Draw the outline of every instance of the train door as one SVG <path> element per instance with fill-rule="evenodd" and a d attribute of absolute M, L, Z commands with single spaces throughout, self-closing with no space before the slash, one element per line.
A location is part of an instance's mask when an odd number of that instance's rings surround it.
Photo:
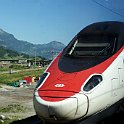
<path fill-rule="evenodd" d="M 122 59 L 120 60 L 121 64 L 120 62 L 120 67 L 118 69 L 119 77 L 120 83 L 120 87 L 124 87 L 124 59 Z"/>
<path fill-rule="evenodd" d="M 121 97 L 124 86 L 124 63 L 122 58 L 121 58 L 117 61 L 119 61 L 117 69 L 117 72 L 116 70 L 112 79 L 111 78 L 112 86 L 112 96 L 114 97 L 118 97 L 116 96 Z"/>
<path fill-rule="evenodd" d="M 117 63 L 116 61 L 117 65 L 116 67 L 113 71 L 113 75 L 111 80 L 112 86 L 112 96 L 117 98 L 120 87 L 120 78 L 122 78 L 122 72 L 123 66 L 122 59 L 120 58 L 118 58 Z"/>
<path fill-rule="evenodd" d="M 124 87 L 124 68 L 120 68 L 118 69 L 119 75 L 119 77 L 120 87 Z"/>
<path fill-rule="evenodd" d="M 112 96 L 115 97 L 118 95 L 117 92 L 117 90 L 119 86 L 119 78 L 115 78 L 117 77 L 111 79 L 112 87 Z"/>

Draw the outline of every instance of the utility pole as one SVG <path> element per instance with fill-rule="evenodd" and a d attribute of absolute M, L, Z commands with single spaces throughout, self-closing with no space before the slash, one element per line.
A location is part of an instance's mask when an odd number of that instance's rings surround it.
<path fill-rule="evenodd" d="M 35 68 L 36 66 L 36 48 L 35 50 Z"/>

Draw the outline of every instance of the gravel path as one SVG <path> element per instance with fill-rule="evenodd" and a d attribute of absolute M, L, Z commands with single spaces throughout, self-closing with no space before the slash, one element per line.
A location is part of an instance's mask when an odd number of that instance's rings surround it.
<path fill-rule="evenodd" d="M 4 115 L 5 117 L 10 119 L 12 121 L 24 119 L 32 116 L 35 116 L 35 113 L 33 105 L 33 94 L 35 85 L 25 88 L 23 86 L 22 88 L 20 87 L 18 88 L 4 85 L 3 84 L 1 89 L 0 87 L 0 115 Z"/>

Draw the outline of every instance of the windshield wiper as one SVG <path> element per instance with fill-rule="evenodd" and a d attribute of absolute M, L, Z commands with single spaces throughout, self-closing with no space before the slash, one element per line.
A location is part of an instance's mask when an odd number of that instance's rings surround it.
<path fill-rule="evenodd" d="M 111 48 L 111 45 L 110 44 L 107 46 L 102 50 L 97 53 L 96 56 L 102 55 L 104 53 L 109 49 Z"/>
<path fill-rule="evenodd" d="M 64 56 L 69 57 L 78 57 L 78 55 L 72 53 L 72 54 L 67 53 L 65 54 L 64 55 Z"/>

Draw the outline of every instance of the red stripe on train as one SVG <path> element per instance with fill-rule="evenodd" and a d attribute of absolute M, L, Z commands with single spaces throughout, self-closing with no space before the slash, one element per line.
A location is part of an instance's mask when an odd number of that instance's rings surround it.
<path fill-rule="evenodd" d="M 60 57 L 60 55 L 58 56 L 47 70 L 48 71 L 45 71 L 50 73 L 50 75 L 43 85 L 38 89 L 38 93 L 41 98 L 46 101 L 55 102 L 63 100 L 72 96 L 81 91 L 81 86 L 82 86 L 89 76 L 95 73 L 102 74 L 112 63 L 118 56 L 123 50 L 124 47 L 122 47 L 118 52 L 111 57 L 106 60 L 103 62 L 93 67 L 86 70 L 81 71 L 79 72 L 69 73 L 65 73 L 59 70 L 58 66 L 58 62 Z"/>

